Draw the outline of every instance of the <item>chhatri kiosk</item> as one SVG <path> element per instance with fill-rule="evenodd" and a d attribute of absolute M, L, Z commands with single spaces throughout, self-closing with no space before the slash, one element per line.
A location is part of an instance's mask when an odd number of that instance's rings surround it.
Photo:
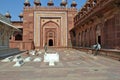
<path fill-rule="evenodd" d="M 8 12 L 7 14 L 6 12 L 6 16 L 2 16 L 4 15 L 0 14 L 0 58 L 6 57 L 11 54 L 13 53 L 11 52 L 19 52 L 19 50 L 17 49 L 10 49 L 9 46 L 9 38 L 10 38 L 14 31 L 18 30 L 15 26 L 11 25 L 10 19 L 11 17 Z"/>

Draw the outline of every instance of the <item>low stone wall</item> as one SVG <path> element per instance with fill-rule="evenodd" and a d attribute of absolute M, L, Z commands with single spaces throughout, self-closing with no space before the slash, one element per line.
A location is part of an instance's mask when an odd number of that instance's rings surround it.
<path fill-rule="evenodd" d="M 19 48 L 19 50 L 29 50 L 34 49 L 34 43 L 31 41 L 10 41 L 10 45 L 9 43 L 10 48 Z"/>
<path fill-rule="evenodd" d="M 120 50 L 114 49 L 101 49 L 100 51 L 99 49 L 99 54 L 98 55 L 107 57 L 120 61 Z M 84 48 L 80 47 L 82 48 L 78 47 L 72 47 L 75 49 L 82 51 L 84 51 L 89 54 L 94 54 L 95 53 L 95 49 L 89 48 Z"/>
<path fill-rule="evenodd" d="M 18 54 L 22 52 L 23 52 L 25 51 L 21 51 L 17 48 L 3 48 L 1 49 L 0 50 L 0 59 L 6 58 L 6 57 Z"/>

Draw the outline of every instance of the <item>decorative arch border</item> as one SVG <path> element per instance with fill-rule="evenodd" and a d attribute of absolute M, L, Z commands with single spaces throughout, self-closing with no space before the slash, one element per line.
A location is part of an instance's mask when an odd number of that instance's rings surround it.
<path fill-rule="evenodd" d="M 45 45 L 40 42 L 41 38 L 40 34 L 41 36 L 40 32 L 41 34 L 40 30 L 42 26 L 41 27 L 42 23 L 41 25 L 40 21 L 43 17 L 47 18 L 48 17 L 52 18 L 59 17 L 61 21 L 60 23 L 61 29 L 62 30 L 66 30 L 59 35 L 63 38 L 60 39 L 60 46 L 66 47 L 68 43 L 67 41 L 68 37 L 68 33 L 67 35 L 68 31 L 68 29 L 67 25 L 68 27 L 67 22 L 67 12 L 66 11 L 62 12 L 61 11 L 55 12 L 57 11 L 53 12 L 55 11 L 52 12 L 46 11 L 35 11 L 34 14 L 34 42 L 36 49 L 37 47 L 41 47 L 41 48 Z M 55 14 L 57 15 L 54 15 Z"/>
<path fill-rule="evenodd" d="M 41 26 L 43 27 L 48 23 L 53 22 L 54 23 L 59 27 L 61 26 L 54 21 L 48 21 L 46 22 Z"/>
<path fill-rule="evenodd" d="M 47 21 L 46 23 L 45 22 L 43 26 L 41 26 L 41 29 L 43 32 L 42 32 L 42 38 L 43 38 L 42 42 L 41 42 L 44 45 L 45 43 L 49 41 L 47 39 L 49 39 L 49 38 L 46 33 L 48 33 L 48 32 L 54 32 L 54 40 L 53 40 L 55 45 L 54 46 L 58 46 L 59 45 L 59 42 L 60 42 L 58 38 L 60 37 L 61 30 L 60 33 L 59 33 L 60 28 L 59 25 L 56 22 L 53 21 Z M 49 27 L 46 27 L 46 24 L 49 24 L 49 23 L 54 23 L 55 26 L 51 28 L 53 28 L 56 29 L 56 31 L 54 31 L 50 29 L 51 27 L 49 28 Z M 50 29 L 49 31 L 45 32 L 45 29 Z M 57 33 L 55 34 L 55 32 Z M 44 36 L 46 36 L 44 37 Z M 55 37 L 55 36 L 57 36 Z M 51 30 L 51 31 L 50 31 Z M 45 40 L 45 41 L 44 41 Z M 47 40 L 47 41 L 46 41 Z M 56 43 L 56 44 L 55 43 Z"/>

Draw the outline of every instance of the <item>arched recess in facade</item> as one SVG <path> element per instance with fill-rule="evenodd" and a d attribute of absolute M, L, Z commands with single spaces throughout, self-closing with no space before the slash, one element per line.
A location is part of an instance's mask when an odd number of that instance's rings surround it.
<path fill-rule="evenodd" d="M 42 38 L 41 42 L 43 46 L 46 42 L 48 46 L 52 46 L 56 47 L 60 46 L 60 39 L 61 37 L 60 36 L 61 30 L 58 24 L 53 21 L 49 21 L 44 24 L 43 25 L 41 31 L 41 38 L 42 36 L 41 40 Z"/>
<path fill-rule="evenodd" d="M 96 27 L 96 43 L 97 41 L 100 45 L 101 43 L 101 27 L 100 26 L 102 25 L 98 24 Z"/>

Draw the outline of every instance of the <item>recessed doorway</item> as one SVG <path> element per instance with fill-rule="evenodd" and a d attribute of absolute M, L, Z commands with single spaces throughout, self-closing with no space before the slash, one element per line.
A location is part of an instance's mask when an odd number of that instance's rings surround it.
<path fill-rule="evenodd" d="M 49 39 L 49 46 L 53 46 L 53 40 L 51 39 Z"/>
<path fill-rule="evenodd" d="M 98 36 L 98 43 L 101 44 L 101 36 Z"/>

